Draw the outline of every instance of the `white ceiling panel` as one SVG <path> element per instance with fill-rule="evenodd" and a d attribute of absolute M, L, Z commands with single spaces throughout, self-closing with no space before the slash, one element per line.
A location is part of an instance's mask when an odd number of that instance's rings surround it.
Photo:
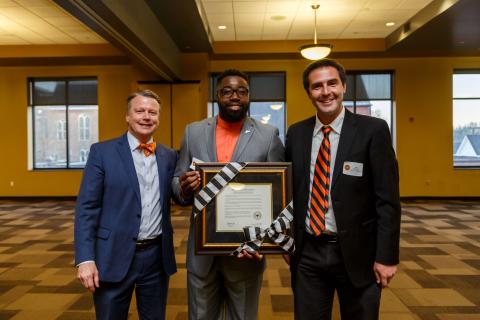
<path fill-rule="evenodd" d="M 317 25 L 318 37 L 327 39 L 348 38 L 370 38 L 385 37 L 392 32 L 395 28 L 386 28 L 384 23 L 393 21 L 398 25 L 403 23 L 434 0 L 261 0 L 257 1 L 247 0 L 199 0 L 207 13 L 207 19 L 215 41 L 239 40 L 248 37 L 265 40 L 289 40 L 308 39 L 313 37 L 314 19 L 314 12 L 311 7 L 312 3 L 319 3 L 320 7 L 317 12 Z M 226 25 L 228 29 L 234 28 L 233 32 L 216 32 L 219 24 Z M 274 15 L 277 21 L 271 20 Z"/>
<path fill-rule="evenodd" d="M 212 30 L 212 34 L 215 39 L 219 39 L 215 41 L 227 41 L 236 40 L 235 34 L 233 28 L 229 29 L 231 30 Z"/>
<path fill-rule="evenodd" d="M 237 33 L 242 32 L 247 29 L 258 29 L 257 31 L 261 33 L 261 28 L 263 28 L 264 20 L 265 15 L 263 13 L 259 14 L 235 14 L 235 23 L 236 31 Z"/>
<path fill-rule="evenodd" d="M 51 6 L 46 6 L 38 7 L 32 6 L 34 7 L 29 7 L 28 10 L 34 14 L 43 18 L 56 18 L 60 17 L 72 19 L 69 17 L 67 17 L 63 11 L 58 10 L 58 8 Z"/>
<path fill-rule="evenodd" d="M 403 0 L 401 4 L 399 4 L 397 8 L 400 9 L 414 9 L 418 11 L 422 9 L 426 6 L 431 2 L 433 1 L 429 0 Z"/>
<path fill-rule="evenodd" d="M 0 44 L 9 45 L 28 45 L 29 43 L 23 39 L 17 36 L 8 34 L 9 35 L 4 35 L 0 34 Z"/>
<path fill-rule="evenodd" d="M 297 12 L 298 9 L 300 5 L 299 1 L 269 1 L 267 5 L 267 12 L 288 13 Z"/>
<path fill-rule="evenodd" d="M 0 0 L 0 7 L 6 7 L 17 6 L 17 5 L 14 1 L 10 0 Z"/>
<path fill-rule="evenodd" d="M 107 42 L 94 32 L 67 13 L 59 7 L 51 0 L 0 0 L 0 29 L 7 33 L 5 36 L 0 37 L 0 45 L 25 44 L 70 44 L 93 43 L 103 43 Z"/>
<path fill-rule="evenodd" d="M 45 6 L 52 5 L 52 1 L 48 0 L 15 0 L 15 2 L 19 4 L 21 6 L 26 7 L 41 6 Z"/>
<path fill-rule="evenodd" d="M 260 33 L 257 34 L 257 33 L 248 34 L 250 33 L 243 33 L 241 34 L 237 34 L 237 39 L 235 40 L 242 41 L 252 41 L 265 40 L 264 38 L 263 40 Z"/>
<path fill-rule="evenodd" d="M 232 2 L 216 2 L 214 3 L 205 3 L 204 6 L 205 12 L 207 13 L 207 17 L 210 14 L 233 13 L 233 7 Z"/>
<path fill-rule="evenodd" d="M 403 0 L 384 0 L 380 1 L 376 0 L 371 0 L 366 4 L 366 8 L 367 8 L 371 10 L 384 10 L 395 9 L 400 5 Z"/>
<path fill-rule="evenodd" d="M 235 13 L 262 13 L 266 11 L 267 3 L 267 1 L 247 1 L 243 2 L 233 2 L 233 8 Z"/>

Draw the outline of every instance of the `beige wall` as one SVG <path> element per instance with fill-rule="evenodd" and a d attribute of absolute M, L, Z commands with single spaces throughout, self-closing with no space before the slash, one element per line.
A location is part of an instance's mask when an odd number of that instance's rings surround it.
<path fill-rule="evenodd" d="M 28 171 L 27 88 L 27 77 L 71 77 L 94 76 L 98 77 L 99 127 L 99 140 L 106 140 L 117 136 L 126 131 L 125 116 L 125 98 L 135 87 L 134 70 L 129 66 L 89 66 L 87 67 L 0 67 L 0 111 L 2 115 L 0 130 L 0 148 L 2 156 L 0 171 L 0 196 L 71 196 L 77 194 L 82 173 L 82 170 L 50 170 Z"/>
<path fill-rule="evenodd" d="M 340 60 L 348 70 L 391 70 L 395 71 L 396 123 L 396 143 L 400 169 L 401 196 L 480 196 L 480 171 L 453 169 L 452 156 L 452 93 L 451 76 L 454 68 L 480 68 L 480 57 L 474 58 L 419 58 L 385 59 L 348 59 Z M 99 81 L 98 93 L 99 99 L 99 139 L 104 140 L 118 136 L 126 131 L 125 118 L 125 98 L 132 91 L 146 86 L 137 84 L 137 80 L 149 80 L 149 77 L 130 66 L 48 67 L 0 67 L 0 110 L 3 117 L 0 129 L 0 149 L 2 153 L 2 165 L 0 169 L 0 196 L 73 196 L 77 194 L 82 170 L 61 170 L 27 171 L 27 77 L 97 76 Z M 313 115 L 314 111 L 301 85 L 301 74 L 308 62 L 304 60 L 229 60 L 209 61 L 207 55 L 201 54 L 182 55 L 184 80 L 199 80 L 200 83 L 174 84 L 170 92 L 170 84 L 148 85 L 162 97 L 163 103 L 160 127 L 154 138 L 167 146 L 179 147 L 185 124 L 205 118 L 208 93 L 208 72 L 234 67 L 247 71 L 285 71 L 287 79 L 287 121 L 288 125 Z"/>

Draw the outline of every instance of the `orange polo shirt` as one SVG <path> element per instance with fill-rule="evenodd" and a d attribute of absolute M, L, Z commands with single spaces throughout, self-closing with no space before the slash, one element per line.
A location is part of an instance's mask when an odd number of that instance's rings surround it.
<path fill-rule="evenodd" d="M 217 162 L 230 162 L 238 140 L 243 124 L 243 120 L 235 123 L 226 122 L 219 116 L 217 116 L 216 138 Z"/>

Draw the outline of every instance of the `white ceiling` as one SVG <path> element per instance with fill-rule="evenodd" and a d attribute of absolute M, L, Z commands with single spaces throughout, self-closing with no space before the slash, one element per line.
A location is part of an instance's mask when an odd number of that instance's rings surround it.
<path fill-rule="evenodd" d="M 311 4 L 321 4 L 317 12 L 317 35 L 319 39 L 384 38 L 434 0 L 282 0 L 199 0 L 203 6 L 214 41 L 255 40 L 286 40 L 313 39 L 314 21 L 314 15 Z M 391 22 L 397 23 L 392 27 L 386 27 L 384 23 Z M 218 25 L 224 25 L 228 28 L 224 30 L 218 29 Z M 281 15 L 284 20 L 275 20 Z"/>
<path fill-rule="evenodd" d="M 83 44 L 106 43 L 105 40 L 63 10 L 50 0 L 0 0 L 0 45 L 61 44 Z"/>

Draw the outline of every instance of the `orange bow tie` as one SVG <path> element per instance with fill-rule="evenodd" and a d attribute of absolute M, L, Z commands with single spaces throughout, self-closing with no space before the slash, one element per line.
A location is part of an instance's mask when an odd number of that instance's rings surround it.
<path fill-rule="evenodd" d="M 156 148 L 156 142 L 151 142 L 153 143 L 146 143 L 148 144 L 142 143 L 141 142 L 138 148 L 142 150 L 143 150 L 144 153 L 146 157 L 147 157 L 154 153 Z"/>

